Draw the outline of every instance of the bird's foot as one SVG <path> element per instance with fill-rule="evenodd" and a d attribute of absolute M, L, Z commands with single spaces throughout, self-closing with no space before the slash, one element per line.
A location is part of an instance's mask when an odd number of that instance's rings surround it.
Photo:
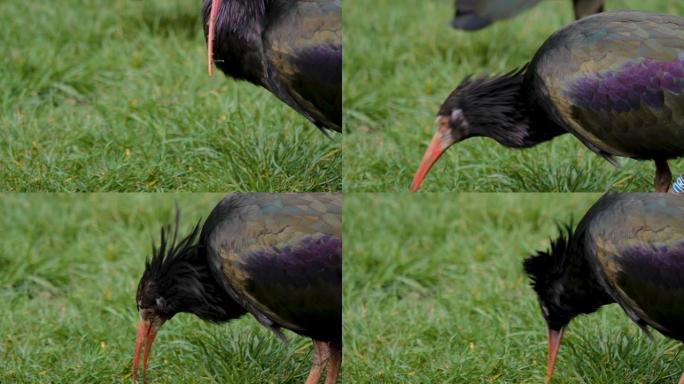
<path fill-rule="evenodd" d="M 331 351 L 328 343 L 321 341 L 313 340 L 313 345 L 314 349 L 313 354 L 313 360 L 311 369 L 306 381 L 306 384 L 317 384 L 330 359 Z"/>
<path fill-rule="evenodd" d="M 328 370 L 325 382 L 325 384 L 336 384 L 338 377 L 342 361 L 342 345 L 339 343 L 331 343 L 329 344 L 330 358 L 328 365 Z"/>
<path fill-rule="evenodd" d="M 672 175 L 668 165 L 667 160 L 655 160 L 656 168 L 656 173 L 654 182 L 655 186 L 655 191 L 663 193 L 669 191 L 672 180 Z"/>

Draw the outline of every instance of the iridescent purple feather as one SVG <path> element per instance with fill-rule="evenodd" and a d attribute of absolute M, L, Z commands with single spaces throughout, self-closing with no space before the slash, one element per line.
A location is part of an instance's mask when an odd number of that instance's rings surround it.
<path fill-rule="evenodd" d="M 684 90 L 684 55 L 680 54 L 674 61 L 658 61 L 651 59 L 628 60 L 619 69 L 600 72 L 581 77 L 570 83 L 566 96 L 578 107 L 596 112 L 603 110 L 607 111 L 626 112 L 630 110 L 638 110 L 643 105 L 653 108 L 661 108 L 664 103 L 664 93 L 682 94 Z"/>

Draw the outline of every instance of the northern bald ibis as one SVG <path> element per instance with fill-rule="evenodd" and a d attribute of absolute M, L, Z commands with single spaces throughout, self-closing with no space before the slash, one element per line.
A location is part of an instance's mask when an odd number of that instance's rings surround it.
<path fill-rule="evenodd" d="M 612 162 L 615 155 L 656 162 L 655 189 L 664 193 L 670 187 L 671 175 L 667 160 L 684 155 L 684 17 L 635 11 L 614 11 L 590 16 L 568 25 L 551 36 L 536 53 L 530 64 L 503 75 L 489 78 L 466 78 L 448 97 L 439 110 L 436 121 L 437 129 L 410 187 L 415 192 L 429 170 L 450 145 L 471 137 L 483 136 L 492 138 L 506 147 L 528 148 L 569 132 L 595 153 Z"/>
<path fill-rule="evenodd" d="M 203 10 L 204 30 L 208 48 L 208 69 L 211 76 L 214 63 L 228 76 L 264 87 L 281 100 L 313 123 L 321 130 L 328 129 L 341 132 L 342 118 L 342 85 L 341 0 L 204 0 Z"/>
<path fill-rule="evenodd" d="M 550 251 L 540 252 L 524 261 L 524 269 L 530 277 L 548 328 L 548 359 L 546 383 L 550 382 L 563 331 L 568 324 L 576 315 L 592 313 L 604 305 L 618 303 L 629 318 L 643 329 L 650 326 L 666 336 L 684 342 L 684 198 L 676 194 L 613 194 L 605 195 L 590 208 L 573 232 L 569 226 L 551 245 Z M 678 383 L 684 383 L 684 374 Z"/>
<path fill-rule="evenodd" d="M 496 21 L 513 17 L 519 13 L 541 2 L 541 0 L 456 0 L 455 5 L 456 11 L 455 16 L 451 23 L 454 28 L 470 31 L 478 30 L 486 27 Z M 604 11 L 604 0 L 573 0 L 575 14 L 575 18 L 578 19 Z"/>
<path fill-rule="evenodd" d="M 341 363 L 341 281 L 342 277 L 341 200 L 338 194 L 268 194 L 250 193 L 231 195 L 223 199 L 212 211 L 199 232 L 199 223 L 187 237 L 177 241 L 178 221 L 171 237 L 168 230 L 162 229 L 160 247 L 153 249 L 153 258 L 147 262 L 137 290 L 136 301 L 140 317 L 133 361 L 133 378 L 136 383 L 141 349 L 143 353 L 142 375 L 144 380 L 150 350 L 156 334 L 164 322 L 181 312 L 191 313 L 204 320 L 220 323 L 249 314 L 283 340 L 282 327 L 314 340 L 313 364 L 306 383 L 316 384 L 327 366 L 326 384 L 336 383 Z"/>

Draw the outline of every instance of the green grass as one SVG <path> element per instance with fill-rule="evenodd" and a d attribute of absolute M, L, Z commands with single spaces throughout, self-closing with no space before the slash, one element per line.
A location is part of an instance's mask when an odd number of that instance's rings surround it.
<path fill-rule="evenodd" d="M 182 227 L 187 232 L 200 217 L 205 217 L 223 195 L 155 194 L 6 194 L 0 196 L 0 314 L 0 383 L 130 383 L 132 358 L 138 317 L 135 305 L 135 291 L 153 240 L 158 241 L 160 226 L 172 222 L 175 201 L 182 209 Z M 206 323 L 189 314 L 179 314 L 161 328 L 151 354 L 149 374 L 152 383 L 233 383 L 238 384 L 303 383 L 310 366 L 310 340 L 288 333 L 290 343 L 286 346 L 249 316 L 221 325 Z"/>
<path fill-rule="evenodd" d="M 346 135 L 344 143 L 344 191 L 406 191 L 433 132 L 435 114 L 447 95 L 469 74 L 505 73 L 528 62 L 546 38 L 573 18 L 570 0 L 546 1 L 511 20 L 499 22 L 477 33 L 460 32 L 450 28 L 449 23 L 453 13 L 453 0 L 347 0 L 343 10 L 345 49 L 344 72 L 344 114 Z M 528 150 L 507 149 L 490 139 L 474 138 L 455 145 L 445 155 L 426 178 L 422 188 L 427 191 L 589 191 L 602 192 L 606 190 L 653 191 L 654 163 L 620 159 L 620 167 L 616 168 L 596 156 L 569 134 Z M 644 9 L 684 15 L 684 3 L 671 1 L 607 0 L 608 9 Z M 684 172 L 684 161 L 671 161 L 673 173 Z"/>
<path fill-rule="evenodd" d="M 522 271 L 522 258 L 548 246 L 550 237 L 557 236 L 555 224 L 579 219 L 599 196 L 584 194 L 422 194 L 350 194 L 345 196 L 344 234 L 345 238 L 344 271 L 344 383 L 543 383 L 546 355 L 546 327 L 532 290 Z M 554 384 L 675 383 L 682 369 L 681 345 L 654 332 L 655 342 L 651 342 L 617 305 L 610 305 L 594 314 L 577 318 L 567 328 L 556 366 Z"/>
<path fill-rule="evenodd" d="M 104 2 L 95 0 L 61 0 L 45 2 L 10 1 L 0 2 L 0 44 L 3 48 L 0 67 L 0 190 L 27 191 L 214 191 L 238 190 L 281 191 L 341 190 L 341 135 L 328 139 L 307 121 L 264 90 L 247 83 L 228 80 L 220 72 L 211 79 L 206 74 L 206 52 L 200 24 L 200 0 L 116 0 Z"/>

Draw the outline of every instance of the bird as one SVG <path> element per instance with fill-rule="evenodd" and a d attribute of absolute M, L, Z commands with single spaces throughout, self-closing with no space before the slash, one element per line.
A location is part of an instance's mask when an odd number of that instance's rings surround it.
<path fill-rule="evenodd" d="M 204 0 L 202 11 L 205 37 L 208 50 L 208 69 L 210 76 L 214 64 L 229 77 L 246 81 L 266 89 L 283 102 L 305 117 L 325 134 L 326 130 L 341 132 L 342 118 L 342 85 L 341 0 Z"/>
<path fill-rule="evenodd" d="M 545 383 L 550 382 L 564 329 L 577 315 L 593 313 L 603 306 L 614 303 L 620 305 L 626 315 L 648 334 L 648 326 L 673 339 L 684 343 L 684 198 L 675 194 L 631 193 L 608 193 L 601 197 L 587 212 L 573 231 L 570 224 L 560 230 L 560 236 L 551 243 L 550 250 L 537 253 L 523 262 L 524 271 L 529 276 L 547 326 L 548 334 L 548 357 Z M 684 373 L 678 383 L 684 384 Z"/>
<path fill-rule="evenodd" d="M 615 165 L 614 156 L 655 161 L 656 173 L 654 184 L 657 192 L 667 192 L 672 178 L 667 160 L 684 155 L 684 17 L 637 11 L 609 11 L 578 20 L 559 30 L 546 40 L 528 64 L 499 76 L 474 78 L 468 77 L 452 92 L 440 107 L 436 121 L 436 131 L 414 177 L 410 190 L 417 191 L 430 168 L 451 145 L 468 138 L 480 136 L 489 137 L 506 147 L 528 148 L 569 132 L 592 151 Z"/>
<path fill-rule="evenodd" d="M 152 250 L 152 258 L 147 260 L 136 293 L 136 305 L 140 317 L 133 359 L 133 381 L 137 382 L 141 350 L 143 355 L 142 375 L 144 381 L 151 346 L 160 327 L 178 313 L 190 313 L 206 321 L 221 323 L 249 314 L 279 338 L 285 340 L 282 329 L 287 329 L 313 340 L 313 363 L 305 384 L 317 384 L 327 367 L 326 384 L 336 384 L 341 364 L 342 343 L 341 288 L 342 270 L 341 199 L 339 194 L 313 193 L 281 194 L 242 193 L 225 196 L 211 212 L 200 229 L 200 223 L 186 236 L 178 240 L 179 214 L 177 210 L 175 229 L 162 228 L 160 244 Z"/>
<path fill-rule="evenodd" d="M 527 9 L 541 2 L 541 0 L 456 0 L 455 3 L 456 12 L 451 24 L 453 28 L 469 31 L 479 30 L 488 26 L 496 21 L 513 17 Z M 604 11 L 604 0 L 573 0 L 574 11 L 576 20 L 586 16 Z"/>

